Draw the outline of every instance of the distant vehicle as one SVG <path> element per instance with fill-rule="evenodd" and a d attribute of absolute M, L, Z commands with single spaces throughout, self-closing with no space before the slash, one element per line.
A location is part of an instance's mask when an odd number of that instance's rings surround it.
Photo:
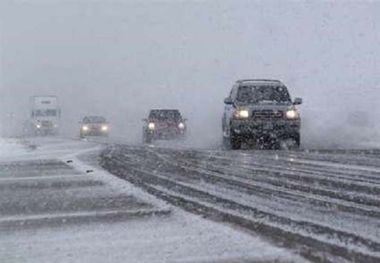
<path fill-rule="evenodd" d="M 85 116 L 81 122 L 79 123 L 81 124 L 80 131 L 80 137 L 83 138 L 87 136 L 108 136 L 109 134 L 109 128 L 110 130 L 109 124 L 105 118 L 101 116 Z"/>
<path fill-rule="evenodd" d="M 59 106 L 58 99 L 56 96 L 35 96 L 30 98 L 30 118 L 24 125 L 24 133 L 27 135 L 44 135 L 42 136 L 50 135 L 54 135 L 58 134 L 61 114 Z"/>
<path fill-rule="evenodd" d="M 257 144 L 272 148 L 279 148 L 282 142 L 288 143 L 288 147 L 299 148 L 301 137 L 300 133 L 301 121 L 300 114 L 295 105 L 302 105 L 302 98 L 296 98 L 292 103 L 287 87 L 281 82 L 277 80 L 271 80 L 253 79 L 251 80 L 240 80 L 235 83 L 229 95 L 225 100 L 225 108 L 222 123 L 223 135 L 223 139 L 225 146 L 235 149 L 241 148 L 242 143 L 248 141 L 253 141 Z"/>
<path fill-rule="evenodd" d="M 168 140 L 173 139 L 184 138 L 187 130 L 186 119 L 183 118 L 179 110 L 175 109 L 152 109 L 149 114 L 148 119 L 144 119 L 145 123 L 143 130 L 143 141 L 146 143 L 151 143 L 153 140 L 162 139 Z"/>

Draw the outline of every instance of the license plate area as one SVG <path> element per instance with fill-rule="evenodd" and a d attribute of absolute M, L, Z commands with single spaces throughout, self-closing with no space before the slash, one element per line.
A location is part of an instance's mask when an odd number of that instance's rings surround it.
<path fill-rule="evenodd" d="M 274 127 L 273 123 L 269 122 L 267 123 L 263 123 L 262 125 L 262 129 L 265 130 L 273 130 L 274 128 Z"/>

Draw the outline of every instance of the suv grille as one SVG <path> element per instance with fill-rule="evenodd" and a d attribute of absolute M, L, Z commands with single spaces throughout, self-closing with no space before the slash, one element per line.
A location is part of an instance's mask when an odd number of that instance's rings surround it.
<path fill-rule="evenodd" d="M 283 117 L 283 111 L 265 110 L 258 110 L 252 112 L 252 118 L 255 120 L 267 120 L 282 119 Z"/>
<path fill-rule="evenodd" d="M 41 121 L 41 126 L 44 127 L 50 128 L 53 127 L 53 123 L 50 121 Z"/>

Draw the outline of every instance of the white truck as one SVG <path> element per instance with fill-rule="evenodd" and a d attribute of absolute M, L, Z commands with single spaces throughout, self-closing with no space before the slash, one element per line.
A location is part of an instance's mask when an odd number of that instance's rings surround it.
<path fill-rule="evenodd" d="M 58 134 L 61 114 L 57 96 L 34 96 L 30 98 L 30 120 L 26 124 L 24 129 L 26 134 L 31 135 L 38 136 L 40 135 L 45 136 L 50 135 L 54 135 Z"/>

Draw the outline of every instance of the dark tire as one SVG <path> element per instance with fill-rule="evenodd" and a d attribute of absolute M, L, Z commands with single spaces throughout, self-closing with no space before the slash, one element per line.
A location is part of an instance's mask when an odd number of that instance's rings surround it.
<path fill-rule="evenodd" d="M 237 150 L 241 148 L 241 146 L 242 142 L 240 138 L 232 133 L 231 132 L 230 139 L 230 146 L 232 150 Z"/>
<path fill-rule="evenodd" d="M 293 142 L 290 145 L 285 148 L 285 149 L 290 150 L 298 150 L 300 148 L 301 142 L 300 134 L 292 134 L 294 135 L 289 135 L 289 137 L 287 137 L 287 140 L 291 140 Z"/>
<path fill-rule="evenodd" d="M 276 140 L 272 140 L 269 145 L 269 149 L 272 150 L 281 150 L 281 141 L 278 139 L 274 139 Z"/>
<path fill-rule="evenodd" d="M 228 137 L 223 136 L 222 147 L 224 150 L 231 150 L 231 147 L 230 142 Z"/>
<path fill-rule="evenodd" d="M 186 133 L 182 133 L 184 134 L 180 134 L 177 138 L 177 140 L 181 141 L 185 141 L 187 137 Z"/>
<path fill-rule="evenodd" d="M 295 141 L 294 149 L 299 149 L 301 145 L 301 136 L 300 134 L 296 134 L 293 138 Z"/>
<path fill-rule="evenodd" d="M 149 144 L 152 143 L 153 139 L 151 135 L 144 133 L 143 137 L 143 141 L 145 144 Z"/>

